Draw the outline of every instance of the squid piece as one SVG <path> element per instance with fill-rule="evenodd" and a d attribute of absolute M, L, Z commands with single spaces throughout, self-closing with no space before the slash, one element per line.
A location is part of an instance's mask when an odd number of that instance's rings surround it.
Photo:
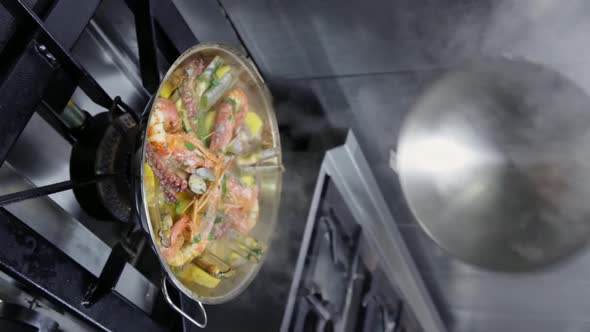
<path fill-rule="evenodd" d="M 173 168 L 167 165 L 166 161 L 154 151 L 150 144 L 146 144 L 146 159 L 154 174 L 159 180 L 161 185 L 164 189 L 164 193 L 168 199 L 172 199 L 173 202 L 176 199 L 174 195 L 169 192 L 170 191 L 174 193 L 185 191 L 188 187 L 187 181 L 176 173 Z"/>
<path fill-rule="evenodd" d="M 199 100 L 195 93 L 198 78 L 201 74 L 205 67 L 203 59 L 197 59 L 188 63 L 185 67 L 186 77 L 179 91 L 183 102 L 187 110 L 189 119 L 193 122 L 197 114 L 197 104 Z"/>

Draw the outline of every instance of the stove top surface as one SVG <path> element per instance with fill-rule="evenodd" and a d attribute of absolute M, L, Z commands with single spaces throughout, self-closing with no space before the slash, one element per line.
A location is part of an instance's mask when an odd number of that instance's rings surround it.
<path fill-rule="evenodd" d="M 288 331 L 381 331 L 387 332 L 402 331 L 421 331 L 413 316 L 410 308 L 405 305 L 395 288 L 395 283 L 388 280 L 370 247 L 360 225 L 356 223 L 349 210 L 333 182 L 329 178 L 323 185 L 319 205 L 313 222 L 307 226 L 311 229 L 311 238 L 308 247 L 301 250 L 305 260 L 298 286 L 291 296 L 295 298 L 292 310 L 283 326 Z"/>
<path fill-rule="evenodd" d="M 379 192 L 374 190 L 376 185 L 354 135 L 350 132 L 343 146 L 328 151 L 321 168 L 309 214 L 297 265 L 281 328 L 285 332 L 310 331 L 383 331 L 392 332 L 425 331 L 446 331 L 403 240 Z"/>

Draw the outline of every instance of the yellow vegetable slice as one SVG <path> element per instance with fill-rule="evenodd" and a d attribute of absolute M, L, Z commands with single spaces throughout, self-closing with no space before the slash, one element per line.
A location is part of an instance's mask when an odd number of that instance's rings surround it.
<path fill-rule="evenodd" d="M 175 86 L 168 80 L 166 80 L 163 85 L 161 90 L 160 91 L 160 97 L 166 98 L 170 98 L 175 89 Z"/>
<path fill-rule="evenodd" d="M 220 79 L 231 70 L 231 67 L 228 65 L 224 65 L 217 69 L 215 74 L 218 79 Z"/>
<path fill-rule="evenodd" d="M 255 181 L 254 177 L 251 175 L 245 175 L 240 178 L 242 182 L 248 186 L 250 186 L 254 185 Z"/>
<path fill-rule="evenodd" d="M 232 264 L 236 264 L 234 263 L 238 262 L 243 259 L 243 257 L 232 251 L 229 255 L 228 258 L 229 263 Z"/>
<path fill-rule="evenodd" d="M 148 202 L 153 201 L 154 199 L 156 184 L 155 177 L 153 172 L 151 168 L 148 164 L 149 163 L 144 163 L 144 180 L 147 199 Z"/>
<path fill-rule="evenodd" d="M 212 131 L 215 121 L 216 116 L 216 112 L 212 111 L 211 111 L 207 113 L 205 120 L 206 131 L 208 134 Z"/>
<path fill-rule="evenodd" d="M 212 276 L 202 269 L 197 266 L 193 264 L 187 264 L 182 268 L 178 274 L 179 277 L 188 281 L 193 282 L 205 287 L 210 288 L 216 288 L 220 281 L 221 280 Z"/>
<path fill-rule="evenodd" d="M 248 112 L 245 118 L 244 122 L 245 126 L 250 133 L 253 137 L 259 137 L 261 133 L 263 125 L 263 121 L 262 120 L 256 113 L 252 112 Z"/>

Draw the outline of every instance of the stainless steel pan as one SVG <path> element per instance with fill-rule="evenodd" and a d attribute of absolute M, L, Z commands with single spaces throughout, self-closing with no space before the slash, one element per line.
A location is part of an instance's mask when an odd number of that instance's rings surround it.
<path fill-rule="evenodd" d="M 424 93 L 406 119 L 399 138 L 397 152 L 397 169 L 405 197 L 418 222 L 434 241 L 457 257 L 486 268 L 505 271 L 523 271 L 545 266 L 573 254 L 586 243 L 590 232 L 590 160 L 587 152 L 590 147 L 590 99 L 577 85 L 553 70 L 524 61 L 490 60 L 471 64 L 447 74 Z"/>
<path fill-rule="evenodd" d="M 266 162 L 266 167 L 257 174 L 259 189 L 259 218 L 256 226 L 249 234 L 268 247 L 277 217 L 281 188 L 281 173 L 280 140 L 270 94 L 262 78 L 252 62 L 235 49 L 223 45 L 211 43 L 205 43 L 196 46 L 188 50 L 178 58 L 168 71 L 162 82 L 166 81 L 175 69 L 195 54 L 210 59 L 217 55 L 221 56 L 239 72 L 238 85 L 245 90 L 249 97 L 251 110 L 255 111 L 262 119 L 264 123 L 263 136 L 271 142 L 272 147 L 278 152 L 278 156 Z M 224 280 L 214 289 L 205 288 L 177 277 L 161 255 L 156 240 L 157 226 L 160 224 L 153 219 L 159 217 L 149 212 L 146 200 L 146 190 L 144 182 L 144 172 L 146 136 L 145 130 L 152 110 L 142 118 L 142 125 L 144 129 L 136 157 L 134 169 L 137 173 L 135 177 L 135 195 L 136 208 L 142 223 L 149 235 L 153 248 L 158 255 L 164 274 L 162 281 L 162 291 L 169 304 L 179 313 L 199 327 L 205 327 L 207 323 L 207 317 L 203 304 L 219 304 L 230 300 L 242 292 L 254 278 L 261 266 L 262 262 L 241 267 L 233 278 Z M 198 302 L 201 310 L 202 321 L 197 321 L 192 313 L 186 313 L 174 304 L 168 295 L 167 281 L 171 282 L 176 288 L 192 299 Z M 160 95 L 161 85 L 156 95 Z"/>

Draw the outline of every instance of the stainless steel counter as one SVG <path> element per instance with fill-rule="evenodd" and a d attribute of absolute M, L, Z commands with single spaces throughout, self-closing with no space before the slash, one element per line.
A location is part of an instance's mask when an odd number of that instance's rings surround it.
<path fill-rule="evenodd" d="M 343 146 L 328 151 L 321 167 L 316 186 L 316 193 L 320 193 L 324 180 L 329 177 L 343 197 L 344 202 L 351 212 L 354 218 L 362 228 L 363 235 L 367 240 L 374 260 L 378 261 L 389 280 L 397 288 L 404 300 L 413 312 L 424 330 L 430 332 L 443 332 L 447 330 L 414 262 L 414 261 L 378 187 L 376 180 L 353 133 L 349 132 L 346 142 Z M 310 208 L 309 218 L 315 218 L 320 197 L 315 197 Z M 311 228 L 304 234 L 303 247 L 309 241 L 311 234 Z M 301 256 L 296 269 L 300 269 L 305 257 Z M 297 285 L 300 281 L 294 280 L 293 285 Z M 290 298 L 288 307 L 294 299 Z"/>

